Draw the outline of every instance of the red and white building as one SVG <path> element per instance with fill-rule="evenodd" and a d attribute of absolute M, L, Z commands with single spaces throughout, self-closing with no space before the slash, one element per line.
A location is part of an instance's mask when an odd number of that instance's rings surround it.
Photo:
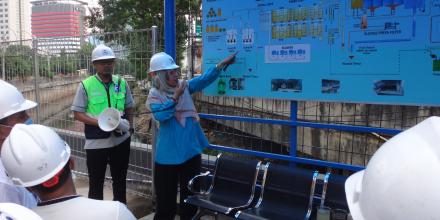
<path fill-rule="evenodd" d="M 44 48 L 49 51 L 57 54 L 63 50 L 68 53 L 75 52 L 80 49 L 81 43 L 86 30 L 85 24 L 86 6 L 88 2 L 77 0 L 37 0 L 31 2 L 32 6 L 31 23 L 32 31 L 32 35 L 38 38 L 39 48 Z"/>

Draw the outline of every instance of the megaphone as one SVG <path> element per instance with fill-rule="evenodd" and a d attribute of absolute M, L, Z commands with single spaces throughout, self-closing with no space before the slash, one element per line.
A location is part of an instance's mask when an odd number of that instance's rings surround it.
<path fill-rule="evenodd" d="M 128 131 L 130 126 L 127 120 L 123 119 L 121 119 L 121 114 L 117 109 L 113 108 L 107 108 L 99 115 L 98 120 L 98 124 L 101 130 L 108 132 L 115 131 L 113 130 L 118 129 L 123 132 L 124 132 Z"/>

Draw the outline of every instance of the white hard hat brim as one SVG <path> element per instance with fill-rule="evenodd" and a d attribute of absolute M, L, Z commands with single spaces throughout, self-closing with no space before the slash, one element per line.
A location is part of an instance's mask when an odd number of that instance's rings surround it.
<path fill-rule="evenodd" d="M 181 67 L 175 64 L 172 64 L 172 65 L 168 67 L 163 69 L 153 70 L 150 68 L 148 71 L 148 73 L 150 73 L 163 70 L 170 70 L 179 68 Z"/>
<path fill-rule="evenodd" d="M 116 57 L 111 55 L 107 56 L 102 56 L 91 61 L 93 62 L 99 60 L 105 60 L 112 59 L 116 59 Z"/>
<path fill-rule="evenodd" d="M 42 218 L 36 214 L 36 213 L 29 209 L 23 206 L 13 203 L 0 203 L 0 214 L 4 213 L 16 220 L 42 220 Z M 8 219 L 10 218 L 5 218 Z"/>
<path fill-rule="evenodd" d="M 360 199 L 360 195 L 362 192 L 362 185 L 364 173 L 366 171 L 362 170 L 352 175 L 347 179 L 345 183 L 345 187 L 346 197 L 349 208 L 349 210 L 352 216 L 353 220 L 365 220 L 364 216 L 362 214 L 359 201 Z"/>
<path fill-rule="evenodd" d="M 37 106 L 38 104 L 35 102 L 29 100 L 25 100 L 22 104 L 17 106 L 17 107 L 12 109 L 5 113 L 1 119 L 8 117 L 14 114 L 23 111 L 27 111 L 25 110 L 31 109 Z"/>

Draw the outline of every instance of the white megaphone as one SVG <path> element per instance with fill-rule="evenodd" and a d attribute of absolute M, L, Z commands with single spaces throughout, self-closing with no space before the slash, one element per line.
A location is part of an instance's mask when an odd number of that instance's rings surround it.
<path fill-rule="evenodd" d="M 115 131 L 113 130 L 117 129 L 122 132 L 124 132 L 128 131 L 130 126 L 128 121 L 125 119 L 121 119 L 121 114 L 117 109 L 113 108 L 107 108 L 99 115 L 98 120 L 98 124 L 101 130 L 108 132 Z"/>

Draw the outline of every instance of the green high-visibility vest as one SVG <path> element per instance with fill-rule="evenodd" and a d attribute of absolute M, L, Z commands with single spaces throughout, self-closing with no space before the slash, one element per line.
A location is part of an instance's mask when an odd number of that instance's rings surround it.
<path fill-rule="evenodd" d="M 117 109 L 122 112 L 123 112 L 125 108 L 126 86 L 126 81 L 118 76 L 112 76 L 113 83 L 111 83 L 107 91 L 102 82 L 95 75 L 89 77 L 82 81 L 85 90 L 88 98 L 88 102 L 86 112 L 93 116 L 97 116 L 107 108 L 112 107 Z"/>

